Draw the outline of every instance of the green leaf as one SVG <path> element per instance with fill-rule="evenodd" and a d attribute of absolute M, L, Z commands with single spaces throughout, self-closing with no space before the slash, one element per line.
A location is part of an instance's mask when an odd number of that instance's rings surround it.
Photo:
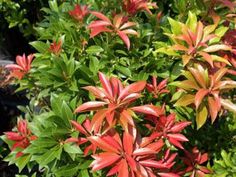
<path fill-rule="evenodd" d="M 92 56 L 90 58 L 89 68 L 91 72 L 92 70 L 93 74 L 96 74 L 99 70 L 99 61 L 96 57 Z"/>
<path fill-rule="evenodd" d="M 34 154 L 41 153 L 45 153 L 47 150 L 40 146 L 38 146 L 30 145 L 30 146 L 26 148 L 23 152 L 24 153 Z"/>
<path fill-rule="evenodd" d="M 104 49 L 102 47 L 94 45 L 95 46 L 91 46 L 86 49 L 87 54 L 93 54 L 98 55 L 100 53 L 104 51 Z"/>
<path fill-rule="evenodd" d="M 193 13 L 190 11 L 189 10 L 188 16 L 187 23 L 186 21 L 187 26 L 191 29 L 192 32 L 195 32 L 197 24 L 197 16 Z"/>
<path fill-rule="evenodd" d="M 57 0 L 52 0 L 50 1 L 49 2 L 49 7 L 50 7 L 52 11 L 58 12 L 59 11 L 58 7 Z"/>
<path fill-rule="evenodd" d="M 197 129 L 200 129 L 205 123 L 207 119 L 208 114 L 208 110 L 207 110 L 206 106 L 200 106 L 196 113 L 196 117 Z"/>
<path fill-rule="evenodd" d="M 222 150 L 221 153 L 222 159 L 223 157 L 224 162 L 226 165 L 227 166 L 232 168 L 233 166 L 234 168 L 234 163 L 233 165 L 230 159 L 230 154 L 226 154 L 228 153 L 224 150 Z"/>
<path fill-rule="evenodd" d="M 85 160 L 84 162 L 80 164 L 78 169 L 85 169 L 89 168 L 89 167 L 92 162 L 92 160 Z"/>
<path fill-rule="evenodd" d="M 39 41 L 33 41 L 35 42 L 30 42 L 30 46 L 31 44 L 38 52 L 42 53 L 46 53 L 47 52 L 49 47 L 46 43 Z"/>
<path fill-rule="evenodd" d="M 25 155 L 24 155 L 20 157 L 16 160 L 16 164 L 19 169 L 19 172 L 23 171 L 22 170 L 27 164 L 30 160 L 31 159 L 31 155 L 29 154 Z"/>
<path fill-rule="evenodd" d="M 60 156 L 62 151 L 62 147 L 58 146 L 56 146 L 46 152 L 45 154 L 41 155 L 35 159 L 41 166 L 45 166 L 46 165 L 52 161 L 56 159 L 60 159 Z"/>
<path fill-rule="evenodd" d="M 87 169 L 83 169 L 85 170 L 81 170 L 81 173 L 80 171 L 79 177 L 89 177 L 89 174 Z"/>
<path fill-rule="evenodd" d="M 173 34 L 178 35 L 182 33 L 182 26 L 183 24 L 177 21 L 176 21 L 173 19 L 169 17 L 168 16 L 168 20 L 171 26 L 171 30 Z"/>
<path fill-rule="evenodd" d="M 66 165 L 61 167 L 55 171 L 54 172 L 57 177 L 71 177 L 75 175 L 77 173 L 79 166 L 78 164 L 73 164 L 71 165 Z"/>
<path fill-rule="evenodd" d="M 60 116 L 61 114 L 62 101 L 57 95 L 53 94 L 51 96 L 51 101 L 50 99 L 52 110 L 53 110 L 55 114 Z"/>
<path fill-rule="evenodd" d="M 120 65 L 116 65 L 116 67 L 115 67 L 117 71 L 118 71 L 122 74 L 126 76 L 131 77 L 131 72 L 128 67 L 125 67 Z"/>
<path fill-rule="evenodd" d="M 179 61 L 175 63 L 172 70 L 171 71 L 170 76 L 171 80 L 169 81 L 172 81 L 176 79 L 182 74 L 183 66 L 181 61 Z"/>
<path fill-rule="evenodd" d="M 62 103 L 61 112 L 62 110 L 62 115 L 61 116 L 64 121 L 69 128 L 70 126 L 70 120 L 72 120 L 74 116 L 74 113 L 73 115 L 72 111 L 65 101 L 63 101 Z"/>
<path fill-rule="evenodd" d="M 209 44 L 211 44 L 219 42 L 222 36 L 225 36 L 223 35 L 227 32 L 228 28 L 229 27 L 220 26 L 222 27 L 220 27 L 215 30 L 215 35 L 218 36 L 214 38 L 209 41 Z"/>
<path fill-rule="evenodd" d="M 64 151 L 68 153 L 77 154 L 83 154 L 82 150 L 80 149 L 78 145 L 66 143 L 62 146 L 64 147 Z"/>
<path fill-rule="evenodd" d="M 39 138 L 31 142 L 31 144 L 32 144 L 38 147 L 45 148 L 49 148 L 56 145 L 57 143 L 58 145 L 58 142 L 51 138 L 47 138 L 39 137 Z"/>

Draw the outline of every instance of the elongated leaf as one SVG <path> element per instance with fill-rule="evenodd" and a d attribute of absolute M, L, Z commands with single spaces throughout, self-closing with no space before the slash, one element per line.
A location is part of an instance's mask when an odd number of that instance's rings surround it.
<path fill-rule="evenodd" d="M 63 101 L 61 109 L 62 113 L 62 116 L 61 116 L 67 126 L 70 127 L 70 120 L 73 119 L 73 115 L 74 116 L 72 112 L 72 111 L 68 105 L 65 101 Z"/>
<path fill-rule="evenodd" d="M 49 48 L 49 46 L 43 42 L 39 41 L 33 41 L 35 42 L 30 42 L 30 46 L 31 44 L 38 52 L 43 53 L 47 52 Z"/>
<path fill-rule="evenodd" d="M 75 109 L 74 113 L 85 112 L 85 111 L 98 110 L 98 109 L 103 107 L 103 106 L 107 104 L 106 102 L 98 101 L 91 101 L 87 102 L 83 104 L 76 108 L 76 111 Z"/>
<path fill-rule="evenodd" d="M 136 82 L 130 85 L 129 85 L 122 90 L 118 98 L 120 100 L 124 99 L 126 96 L 132 93 L 138 93 L 142 91 L 145 87 L 146 85 L 146 81 L 138 81 L 140 82 Z"/>
<path fill-rule="evenodd" d="M 55 171 L 54 172 L 57 177 L 71 177 L 75 175 L 77 173 L 79 166 L 78 164 L 69 164 L 71 165 L 66 165 L 61 167 Z"/>
<path fill-rule="evenodd" d="M 108 152 L 115 153 L 119 153 L 118 149 L 117 149 L 113 146 L 112 146 L 101 138 L 101 137 L 96 136 L 92 136 L 88 138 L 90 142 L 94 144 L 95 145 L 96 145 L 103 150 Z M 115 141 L 114 139 L 111 140 Z"/>
<path fill-rule="evenodd" d="M 208 102 L 209 112 L 211 116 L 212 124 L 214 122 L 217 116 L 218 112 L 217 106 L 218 108 L 217 103 L 213 97 L 208 97 Z"/>
<path fill-rule="evenodd" d="M 123 41 L 126 45 L 128 50 L 130 49 L 130 41 L 127 35 L 127 34 L 122 31 L 118 31 L 118 34 Z"/>
<path fill-rule="evenodd" d="M 99 79 L 103 87 L 109 96 L 112 97 L 113 95 L 112 89 L 109 79 L 107 78 L 106 77 L 102 72 L 99 72 Z"/>
<path fill-rule="evenodd" d="M 60 156 L 62 151 L 62 147 L 56 146 L 54 147 L 44 154 L 39 157 L 40 158 L 35 159 L 39 164 L 43 166 L 46 165 L 52 161 L 56 159 L 60 159 Z"/>
<path fill-rule="evenodd" d="M 197 25 L 197 16 L 193 13 L 190 11 L 189 10 L 188 16 L 187 23 L 186 21 L 187 26 L 191 29 L 192 32 L 195 32 Z"/>
<path fill-rule="evenodd" d="M 222 44 L 215 44 L 217 45 L 212 45 L 204 49 L 203 51 L 206 52 L 210 53 L 211 52 L 215 52 L 221 50 L 229 51 L 233 49 L 229 46 Z"/>
<path fill-rule="evenodd" d="M 231 102 L 230 100 L 226 99 L 220 99 L 220 101 L 222 105 L 224 108 L 229 110 L 235 113 L 236 113 L 236 105 Z"/>
<path fill-rule="evenodd" d="M 158 117 L 163 114 L 163 112 L 162 108 L 151 105 L 142 105 L 144 106 L 139 106 L 131 108 L 132 110 L 136 112 L 145 114 L 150 115 L 152 115 Z"/>
<path fill-rule="evenodd" d="M 175 106 L 187 106 L 193 103 L 194 103 L 194 99 L 195 99 L 194 95 L 186 94 L 182 96 L 181 97 L 174 105 Z"/>
<path fill-rule="evenodd" d="M 92 162 L 90 166 L 91 166 L 93 171 L 99 170 L 111 165 L 120 159 L 121 157 L 115 153 L 107 152 L 103 152 L 105 153 L 95 154 L 97 155 L 92 155 L 93 158 L 95 158 L 95 161 Z"/>
<path fill-rule="evenodd" d="M 207 119 L 208 113 L 206 106 L 202 106 L 197 110 L 196 115 L 196 117 L 197 129 L 200 129 L 205 123 Z"/>
<path fill-rule="evenodd" d="M 24 155 L 20 157 L 18 157 L 17 161 L 16 159 L 16 164 L 19 169 L 19 172 L 23 171 L 22 170 L 27 164 L 30 160 L 31 156 L 30 154 L 25 154 L 27 155 Z"/>
<path fill-rule="evenodd" d="M 67 143 L 66 142 L 63 146 L 63 147 L 65 151 L 65 152 L 75 154 L 83 154 L 83 153 L 79 147 L 78 145 L 74 144 L 74 145 Z"/>
<path fill-rule="evenodd" d="M 208 93 L 209 92 L 208 89 L 201 89 L 196 93 L 195 100 L 195 105 L 197 110 L 198 108 L 201 103 L 203 99 Z"/>
<path fill-rule="evenodd" d="M 99 12 L 91 11 L 90 13 L 92 14 L 98 18 L 107 22 L 111 23 L 110 19 L 109 21 L 109 18 L 106 17 L 106 16 Z"/>
<path fill-rule="evenodd" d="M 94 54 L 98 55 L 100 53 L 104 51 L 105 50 L 101 47 L 96 45 L 92 46 L 91 46 L 86 49 L 86 53 L 90 54 Z M 98 62 L 98 61 L 96 58 L 94 59 L 97 64 Z"/>

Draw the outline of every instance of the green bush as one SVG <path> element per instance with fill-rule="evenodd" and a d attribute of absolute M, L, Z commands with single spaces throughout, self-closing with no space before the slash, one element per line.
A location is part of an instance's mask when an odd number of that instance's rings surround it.
<path fill-rule="evenodd" d="M 236 65 L 235 54 L 236 45 L 233 41 L 236 37 L 235 24 L 235 3 L 227 0 L 216 0 L 212 1 L 200 0 L 166 0 L 157 2 L 133 0 L 116 1 L 112 0 L 101 1 L 89 0 L 85 3 L 81 1 L 60 2 L 54 1 L 49 1 L 49 8 L 40 9 L 45 13 L 44 19 L 34 28 L 37 32 L 38 37 L 37 41 L 30 42 L 37 52 L 33 54 L 16 57 L 16 64 L 6 65 L 10 72 L 8 79 L 14 78 L 12 84 L 19 84 L 17 91 L 26 90 L 30 105 L 18 108 L 26 115 L 19 118 L 16 128 L 2 136 L 3 141 L 7 143 L 12 152 L 4 160 L 17 165 L 20 173 L 25 168 L 34 176 L 112 176 L 128 177 L 148 176 L 174 177 L 183 176 L 199 177 L 208 176 L 221 176 L 230 177 L 236 175 L 235 166 L 236 128 L 235 69 Z"/>

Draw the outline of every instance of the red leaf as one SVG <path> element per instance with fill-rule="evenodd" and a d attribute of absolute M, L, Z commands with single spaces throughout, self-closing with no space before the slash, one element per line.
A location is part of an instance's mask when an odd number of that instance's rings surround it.
<path fill-rule="evenodd" d="M 98 21 L 93 21 L 89 24 L 88 28 L 93 29 L 91 28 L 104 27 L 111 25 L 109 22 L 104 21 L 100 20 L 96 20 Z"/>
<path fill-rule="evenodd" d="M 93 144 L 97 146 L 103 150 L 108 152 L 117 153 L 118 155 L 119 151 L 118 150 L 120 149 L 117 149 L 113 146 L 110 144 L 108 143 L 110 142 L 104 141 L 101 137 L 95 136 L 90 136 L 92 137 L 88 137 L 88 140 Z M 115 140 L 111 138 L 111 140 L 110 138 L 111 143 L 115 143 L 111 141 L 115 141 Z"/>
<path fill-rule="evenodd" d="M 195 98 L 195 104 L 197 110 L 198 108 L 201 103 L 203 99 L 209 92 L 207 89 L 201 89 L 196 93 Z"/>
<path fill-rule="evenodd" d="M 106 152 L 98 154 L 95 155 L 92 155 L 92 156 L 95 160 L 92 162 L 90 166 L 91 166 L 93 171 L 96 171 L 104 168 L 113 164 L 117 161 L 120 160 L 121 157 L 118 155 L 114 153 Z"/>
<path fill-rule="evenodd" d="M 87 102 L 83 104 L 76 108 L 77 109 L 73 112 L 75 113 L 84 112 L 93 110 L 97 110 L 101 108 L 108 103 L 100 101 L 90 101 L 88 102 Z"/>
<path fill-rule="evenodd" d="M 121 31 L 117 31 L 118 34 L 123 41 L 126 45 L 129 51 L 130 47 L 130 41 L 127 35 L 125 35 L 127 34 Z"/>
<path fill-rule="evenodd" d="M 157 153 L 161 150 L 164 145 L 164 143 L 162 139 L 160 139 L 157 141 L 147 145 L 145 148 L 148 148 L 153 150 L 157 152 L 155 153 Z"/>
<path fill-rule="evenodd" d="M 205 163 L 208 159 L 208 154 L 207 153 L 203 153 L 205 154 L 201 155 L 201 160 L 200 158 L 199 164 Z"/>
<path fill-rule="evenodd" d="M 19 120 L 17 126 L 18 131 L 22 134 L 27 135 L 28 133 L 27 125 L 27 121 L 25 120 Z"/>
<path fill-rule="evenodd" d="M 127 29 L 125 30 L 120 31 L 124 33 L 126 34 L 137 35 L 138 35 L 137 31 L 136 31 L 132 29 Z"/>
<path fill-rule="evenodd" d="M 128 132 L 124 132 L 123 137 L 123 145 L 124 151 L 128 154 L 126 155 L 130 155 L 131 156 L 133 152 L 133 138 Z"/>
<path fill-rule="evenodd" d="M 119 168 L 119 172 L 118 177 L 129 177 L 129 170 L 127 162 L 125 160 L 121 160 Z"/>
<path fill-rule="evenodd" d="M 101 110 L 96 113 L 93 117 L 91 121 L 91 131 L 93 131 L 97 132 L 102 125 L 103 119 L 105 118 L 107 110 L 105 109 L 106 110 Z"/>
<path fill-rule="evenodd" d="M 191 124 L 193 122 L 186 121 L 184 122 L 180 122 L 174 125 L 170 130 L 172 133 L 177 133 L 181 131 L 187 126 Z"/>
<path fill-rule="evenodd" d="M 136 82 L 134 83 L 129 85 L 122 90 L 120 94 L 118 99 L 121 100 L 123 99 L 128 95 L 132 93 L 138 93 L 142 91 L 145 87 L 146 85 L 146 81 L 138 81 L 140 82 Z"/>
<path fill-rule="evenodd" d="M 14 141 L 20 141 L 24 139 L 25 138 L 18 133 L 16 132 L 5 132 L 4 134 L 6 135 L 7 139 Z"/>
<path fill-rule="evenodd" d="M 76 130 L 85 135 L 89 135 L 88 134 L 85 129 L 81 126 L 82 125 L 77 122 L 72 120 L 71 123 Z"/>
<path fill-rule="evenodd" d="M 92 38 L 101 33 L 102 32 L 110 32 L 112 31 L 104 26 L 99 26 L 101 27 L 91 28 L 90 38 Z"/>
<path fill-rule="evenodd" d="M 107 174 L 106 175 L 106 176 L 110 176 L 114 175 L 119 172 L 119 165 L 118 164 L 116 165 L 112 168 L 111 168 Z"/>
<path fill-rule="evenodd" d="M 145 148 L 140 148 L 135 150 L 133 153 L 134 156 L 139 156 L 146 155 L 155 154 L 156 152 L 156 151 L 149 148 L 147 148 L 143 147 Z"/>
<path fill-rule="evenodd" d="M 218 112 L 217 106 L 218 108 L 217 103 L 214 99 L 215 98 L 209 97 L 208 98 L 208 104 L 209 110 L 211 117 L 212 124 L 214 122 L 217 116 Z"/>
<path fill-rule="evenodd" d="M 161 177 L 180 177 L 180 176 L 174 173 L 159 173 L 157 174 Z"/>
<path fill-rule="evenodd" d="M 151 115 L 158 117 L 164 113 L 162 108 L 156 107 L 158 106 L 148 105 L 142 105 L 144 106 L 139 106 L 131 108 L 133 111 L 140 113 Z"/>
<path fill-rule="evenodd" d="M 128 126 L 129 125 L 133 126 L 133 127 L 135 126 L 134 123 L 132 116 L 131 116 L 133 112 L 130 110 L 123 110 L 121 113 L 120 119 L 119 120 L 122 126 L 127 133 L 129 131 Z"/>
<path fill-rule="evenodd" d="M 119 28 L 121 24 L 123 19 L 123 15 L 122 14 L 118 14 L 114 16 L 116 17 L 113 18 L 113 23 L 116 29 L 117 28 L 118 29 Z"/>
<path fill-rule="evenodd" d="M 99 12 L 91 11 L 93 12 L 89 12 L 98 18 L 104 21 L 111 23 L 110 19 L 106 17 L 106 16 Z"/>
<path fill-rule="evenodd" d="M 92 86 L 85 86 L 87 87 L 83 87 L 83 89 L 87 90 L 91 92 L 92 92 L 93 95 L 97 98 L 104 99 L 106 96 L 106 94 L 100 89 L 96 87 Z"/>
<path fill-rule="evenodd" d="M 152 167 L 160 169 L 167 168 L 165 167 L 167 166 L 162 163 L 157 161 L 151 160 L 143 160 L 139 162 L 141 165 L 148 167 Z"/>
<path fill-rule="evenodd" d="M 112 88 L 110 82 L 102 72 L 99 72 L 99 78 L 102 85 L 104 89 L 110 97 L 113 97 Z"/>
<path fill-rule="evenodd" d="M 168 139 L 170 143 L 177 147 L 181 149 L 184 149 L 182 145 L 179 141 L 174 138 L 169 137 Z"/>
<path fill-rule="evenodd" d="M 188 141 L 188 140 L 184 135 L 180 134 L 168 134 L 167 136 L 170 138 L 174 139 L 178 141 Z"/>
<path fill-rule="evenodd" d="M 122 88 L 122 84 L 120 80 L 114 77 L 111 77 L 110 81 L 112 88 L 113 96 L 116 100 L 118 96 L 119 95 L 121 90 L 120 89 Z"/>
<path fill-rule="evenodd" d="M 141 97 L 142 96 L 138 93 L 132 93 L 130 94 L 123 99 L 122 101 L 123 105 L 124 103 L 128 103 L 133 101 Z"/>
<path fill-rule="evenodd" d="M 199 51 L 198 54 L 202 56 L 211 66 L 213 69 L 214 65 L 213 67 L 213 61 L 212 56 L 205 52 Z"/>
<path fill-rule="evenodd" d="M 137 24 L 134 22 L 128 22 L 126 23 L 125 23 L 118 29 L 122 30 L 128 28 L 132 26 L 135 26 Z"/>
<path fill-rule="evenodd" d="M 203 24 L 199 21 L 197 25 L 196 36 L 196 40 L 195 45 L 198 45 L 201 40 L 202 40 L 203 30 Z"/>
<path fill-rule="evenodd" d="M 114 137 L 107 135 L 103 136 L 102 135 L 102 140 L 108 144 L 109 144 L 113 147 L 118 150 L 121 150 L 122 148 L 120 144 L 119 145 L 119 141 L 118 143 L 114 138 Z"/>
<path fill-rule="evenodd" d="M 5 68 L 13 70 L 22 70 L 24 69 L 20 66 L 15 64 L 9 64 L 5 66 Z"/>

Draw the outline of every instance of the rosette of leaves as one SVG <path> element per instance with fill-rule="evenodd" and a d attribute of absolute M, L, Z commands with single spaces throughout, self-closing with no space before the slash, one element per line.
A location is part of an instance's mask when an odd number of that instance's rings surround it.
<path fill-rule="evenodd" d="M 236 173 L 236 153 L 235 149 L 231 149 L 230 152 L 225 151 L 227 150 L 222 150 L 221 153 L 221 159 L 215 159 L 215 162 L 213 167 L 212 167 L 215 173 L 211 176 L 216 177 L 229 177 L 233 176 L 234 177 Z"/>
<path fill-rule="evenodd" d="M 170 18 L 168 19 L 171 27 L 171 33 L 166 33 L 169 37 L 173 44 L 169 50 L 175 51 L 181 57 L 184 66 L 198 61 L 202 61 L 208 63 L 212 68 L 215 61 L 229 64 L 226 59 L 217 55 L 216 52 L 222 50 L 226 51 L 230 51 L 233 49 L 229 46 L 224 44 L 219 43 L 219 41 L 224 34 L 228 28 L 222 26 L 218 27 L 219 21 L 220 20 L 218 16 L 212 16 L 214 23 L 215 24 L 204 26 L 201 21 L 197 21 L 197 17 L 194 13 L 189 12 L 188 18 L 185 24 Z"/>
<path fill-rule="evenodd" d="M 195 64 L 194 67 L 189 67 L 188 70 L 183 71 L 183 75 L 187 80 L 173 82 L 172 84 L 183 90 L 181 95 L 175 104 L 175 106 L 188 106 L 193 105 L 196 110 L 196 121 L 198 130 L 206 121 L 209 116 L 211 119 L 212 124 L 217 117 L 221 109 L 224 108 L 234 112 L 236 112 L 236 106 L 229 100 L 224 98 L 222 93 L 231 89 L 236 88 L 236 81 L 231 80 L 225 77 L 226 71 L 227 73 L 227 68 L 222 68 L 213 73 L 209 73 L 208 69 L 204 68 L 201 64 Z"/>

